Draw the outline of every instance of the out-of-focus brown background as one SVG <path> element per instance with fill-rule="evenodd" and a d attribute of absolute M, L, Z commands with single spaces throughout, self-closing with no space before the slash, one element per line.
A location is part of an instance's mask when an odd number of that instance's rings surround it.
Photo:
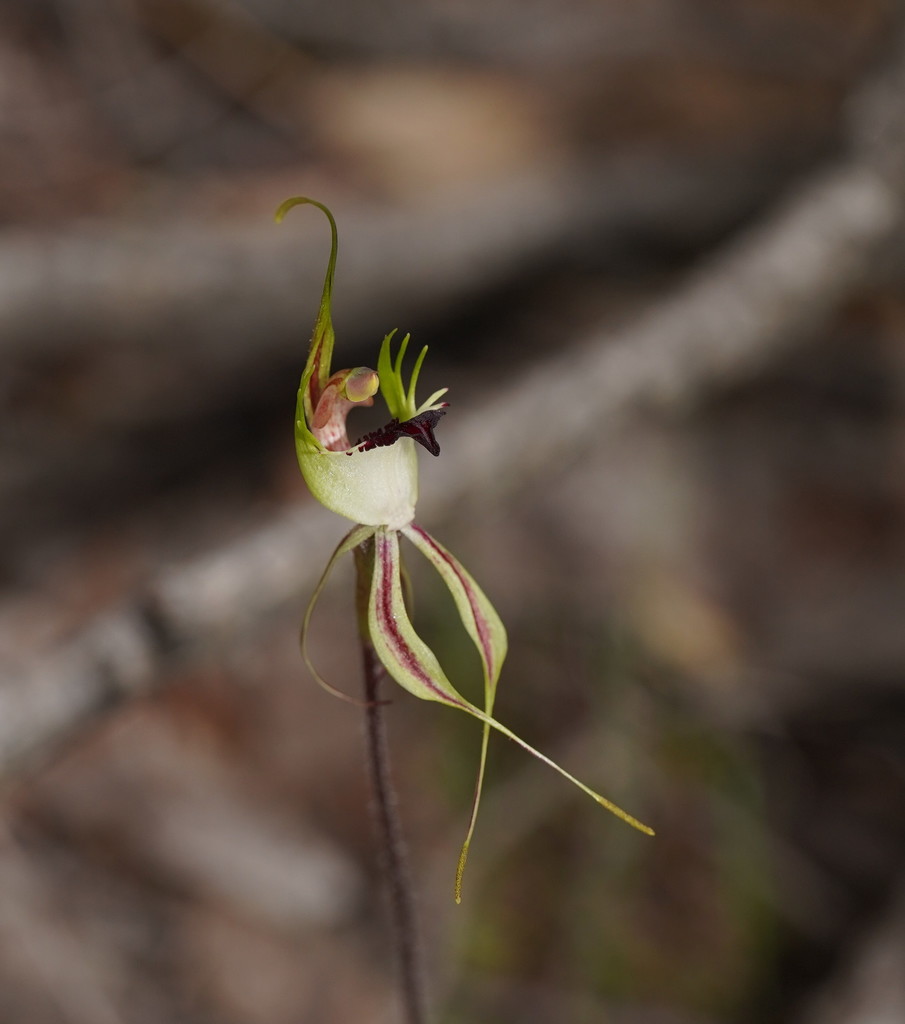
<path fill-rule="evenodd" d="M 454 866 L 468 811 L 479 738 L 475 724 L 399 693 L 387 714 L 438 1023 L 869 1024 L 905 1020 L 905 343 L 905 80 L 899 6 L 882 0 L 457 0 L 312 3 L 296 0 L 9 0 L 0 9 L 0 757 L 4 780 L 0 843 L 0 1019 L 9 1024 L 344 1024 L 396 1021 L 392 961 L 372 844 L 358 711 L 318 691 L 299 662 L 296 627 L 309 592 L 344 525 L 308 500 L 293 460 L 291 412 L 327 253 L 328 231 L 316 210 L 297 210 L 277 229 L 271 213 L 286 195 L 308 193 L 333 207 L 342 237 L 335 298 L 339 366 L 373 361 L 382 334 L 396 326 L 431 346 L 424 387 L 451 386 L 440 459 L 424 468 L 422 522 L 464 560 L 492 596 L 511 632 L 498 716 L 657 829 L 656 840 L 632 832 L 515 747 L 496 739 L 462 907 L 451 904 Z M 327 677 L 351 693 L 359 687 L 348 568 L 330 588 L 316 622 L 314 653 Z M 478 667 L 436 584 L 412 557 L 419 627 L 464 689 Z"/>

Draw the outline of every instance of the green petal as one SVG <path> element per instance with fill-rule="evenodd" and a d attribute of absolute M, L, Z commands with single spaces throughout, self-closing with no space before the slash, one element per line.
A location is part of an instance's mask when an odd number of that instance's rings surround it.
<path fill-rule="evenodd" d="M 406 400 L 409 407 L 414 410 L 416 407 L 416 402 L 415 397 L 418 378 L 429 347 L 425 345 L 419 354 L 412 370 L 409 385 L 406 396 Z"/>
<path fill-rule="evenodd" d="M 380 381 L 381 393 L 392 416 L 401 421 L 411 418 L 407 402 L 407 398 L 401 376 L 401 361 L 407 348 L 410 336 L 406 334 L 402 341 L 394 364 L 392 353 L 392 342 L 396 333 L 395 329 L 384 337 L 379 354 L 377 371 Z"/>
<path fill-rule="evenodd" d="M 394 330 L 384 337 L 379 354 L 377 370 L 380 381 L 381 392 L 392 416 L 401 421 L 406 421 L 427 410 L 440 406 L 439 399 L 447 392 L 447 388 L 440 389 L 432 394 L 430 398 L 419 406 L 415 394 L 418 380 L 428 349 L 425 345 L 416 359 L 407 387 L 404 382 L 403 363 L 410 339 L 408 334 L 404 335 L 394 360 L 392 352 L 392 344 L 396 331 Z"/>
<path fill-rule="evenodd" d="M 449 388 L 445 387 L 435 392 L 423 403 L 415 409 L 414 415 L 416 416 L 430 409 L 441 407 L 440 399 L 448 392 Z"/>
<path fill-rule="evenodd" d="M 375 534 L 374 574 L 368 608 L 368 624 L 371 640 L 382 663 L 388 672 L 400 685 L 419 698 L 439 702 L 466 712 L 509 738 L 561 774 L 598 803 L 630 825 L 647 834 L 654 835 L 653 830 L 583 783 L 488 714 L 472 704 L 456 691 L 443 672 L 434 654 L 414 630 L 407 613 L 402 592 L 398 538 L 396 531 L 379 528 Z"/>
<path fill-rule="evenodd" d="M 301 652 L 306 665 L 318 684 L 333 695 L 353 703 L 361 703 L 339 690 L 324 680 L 312 663 L 308 652 L 307 641 L 311 619 L 316 605 L 331 573 L 339 559 L 373 536 L 376 527 L 355 526 L 343 539 L 333 553 L 313 593 L 305 612 L 300 632 L 300 642 Z"/>
<path fill-rule="evenodd" d="M 484 681 L 484 712 L 492 716 L 498 678 L 507 652 L 507 638 L 505 628 L 494 608 L 471 576 L 453 555 L 418 525 L 413 523 L 401 531 L 423 553 L 439 572 L 451 593 L 464 626 L 476 647 L 482 662 Z M 480 759 L 469 824 L 457 867 L 455 892 L 456 902 L 461 902 L 462 880 L 479 808 L 487 760 L 490 725 L 484 722 Z"/>
<path fill-rule="evenodd" d="M 401 384 L 402 376 L 402 369 L 403 363 L 411 337 L 408 332 L 403 338 L 393 367 L 394 374 Z"/>

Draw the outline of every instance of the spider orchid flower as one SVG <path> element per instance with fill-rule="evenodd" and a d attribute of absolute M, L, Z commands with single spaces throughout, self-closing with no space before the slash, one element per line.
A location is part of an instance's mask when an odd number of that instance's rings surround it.
<path fill-rule="evenodd" d="M 331 228 L 331 249 L 320 306 L 298 392 L 295 419 L 295 443 L 300 470 L 312 494 L 329 509 L 356 523 L 335 549 L 307 607 L 301 631 L 302 654 L 313 675 L 328 691 L 351 700 L 320 677 L 308 656 L 307 639 L 313 610 L 337 561 L 357 549 L 367 551 L 371 577 L 367 585 L 367 618 L 361 624 L 387 674 L 414 696 L 464 711 L 483 724 L 483 737 L 471 814 L 456 873 L 455 898 L 461 900 L 462 877 L 479 807 L 491 729 L 503 734 L 543 761 L 628 824 L 650 835 L 653 831 L 535 749 L 492 716 L 497 685 L 507 648 L 507 634 L 498 614 L 471 575 L 450 552 L 414 521 L 417 492 L 416 443 L 437 457 L 440 451 L 433 431 L 446 408 L 444 387 L 419 404 L 414 394 L 427 349 L 422 348 L 406 385 L 402 366 L 410 337 L 406 335 L 393 356 L 394 331 L 383 339 L 375 371 L 364 366 L 331 373 L 334 336 L 331 315 L 332 291 L 337 251 L 337 227 L 329 208 L 311 198 L 295 197 L 285 200 L 275 213 L 278 222 L 296 205 L 311 204 L 325 213 Z M 483 669 L 484 695 L 483 708 L 471 703 L 452 686 L 436 657 L 412 626 L 405 600 L 407 582 L 400 556 L 400 535 L 412 543 L 435 568 L 451 593 L 464 628 L 478 650 Z M 392 418 L 388 424 L 350 444 L 345 420 L 352 407 L 373 405 L 378 388 Z"/>

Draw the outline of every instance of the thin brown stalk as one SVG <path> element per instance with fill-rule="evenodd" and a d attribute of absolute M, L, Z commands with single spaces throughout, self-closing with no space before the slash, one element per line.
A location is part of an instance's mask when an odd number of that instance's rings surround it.
<path fill-rule="evenodd" d="M 412 885 L 407 863 L 406 849 L 398 814 L 398 805 L 391 775 L 384 716 L 385 701 L 380 699 L 379 688 L 384 672 L 370 639 L 367 624 L 367 603 L 373 559 L 373 540 L 369 540 L 355 551 L 356 575 L 356 597 L 365 691 L 365 725 L 367 766 L 372 789 L 375 831 L 389 904 L 399 980 L 400 993 L 406 1024 L 426 1024 L 428 1019 L 421 946 L 418 933 Z"/>

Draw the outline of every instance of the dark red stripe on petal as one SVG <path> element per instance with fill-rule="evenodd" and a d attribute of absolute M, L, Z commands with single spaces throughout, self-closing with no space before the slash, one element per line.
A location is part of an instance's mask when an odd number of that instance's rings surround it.
<path fill-rule="evenodd" d="M 420 683 L 433 693 L 438 695 L 445 703 L 453 703 L 463 707 L 467 706 L 464 702 L 453 697 L 438 685 L 411 648 L 400 630 L 394 613 L 392 596 L 394 580 L 399 571 L 397 560 L 390 557 L 389 550 L 392 543 L 385 533 L 378 533 L 376 549 L 379 577 L 376 601 L 379 625 L 384 639 L 392 649 L 395 656 L 402 666 L 418 679 Z"/>
<path fill-rule="evenodd" d="M 409 528 L 418 534 L 427 545 L 449 566 L 462 586 L 471 608 L 485 662 L 490 679 L 494 679 L 496 675 L 491 637 L 484 617 L 470 581 L 464 576 L 458 563 L 430 535 L 417 524 L 413 522 Z"/>

